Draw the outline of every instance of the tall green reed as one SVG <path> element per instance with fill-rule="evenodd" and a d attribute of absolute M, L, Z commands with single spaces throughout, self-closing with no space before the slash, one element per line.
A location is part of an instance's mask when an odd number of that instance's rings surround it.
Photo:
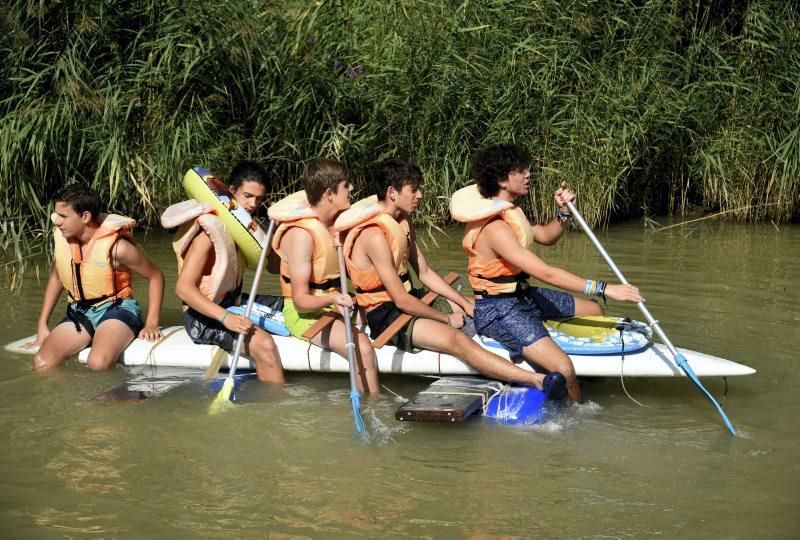
<path fill-rule="evenodd" d="M 535 183 L 526 206 L 539 220 L 553 216 L 552 192 L 563 179 L 576 189 L 585 216 L 592 222 L 662 212 L 682 213 L 696 203 L 738 219 L 797 219 L 800 151 L 800 19 L 796 5 L 772 0 L 743 3 L 716 2 L 620 1 L 365 2 L 346 0 L 312 3 L 297 1 L 154 1 L 30 0 L 0 5 L 0 183 L 0 244 L 11 259 L 30 253 L 30 230 L 45 238 L 50 197 L 66 184 L 79 180 L 95 187 L 112 210 L 132 215 L 151 226 L 167 205 L 183 197 L 180 180 L 187 167 L 198 163 L 225 174 L 238 158 L 257 159 L 270 167 L 276 195 L 298 189 L 297 174 L 305 160 L 324 153 L 351 164 L 364 194 L 369 191 L 365 171 L 381 158 L 396 154 L 418 162 L 426 175 L 426 197 L 417 219 L 431 226 L 447 222 L 449 195 L 469 181 L 469 157 L 487 144 L 515 141 L 533 150 Z"/>

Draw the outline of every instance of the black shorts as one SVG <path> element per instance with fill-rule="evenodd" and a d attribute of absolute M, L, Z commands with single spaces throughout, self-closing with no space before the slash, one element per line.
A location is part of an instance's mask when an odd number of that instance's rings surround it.
<path fill-rule="evenodd" d="M 215 345 L 228 352 L 233 352 L 235 342 L 238 338 L 238 333 L 230 331 L 218 320 L 200 313 L 189 307 L 183 314 L 185 330 L 194 344 Z M 282 304 L 282 297 L 270 295 L 256 295 L 255 302 L 262 305 L 271 306 Z M 246 303 L 248 295 L 244 294 L 242 298 L 242 303 Z"/>
<path fill-rule="evenodd" d="M 370 339 L 375 340 L 399 317 L 404 313 L 392 302 L 384 302 L 369 312 L 366 316 L 370 331 Z M 399 349 L 414 353 L 421 350 L 413 346 L 411 340 L 414 324 L 419 317 L 412 317 L 408 323 L 387 342 Z M 452 309 L 448 301 L 443 296 L 438 296 L 430 306 L 436 310 L 448 314 L 452 313 Z M 471 319 L 469 319 L 461 331 L 471 337 L 475 334 Z M 420 299 L 428 293 L 427 289 L 411 289 L 410 294 Z"/>

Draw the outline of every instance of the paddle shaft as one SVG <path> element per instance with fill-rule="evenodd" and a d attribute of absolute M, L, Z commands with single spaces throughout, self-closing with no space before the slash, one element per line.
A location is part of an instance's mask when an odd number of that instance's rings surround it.
<path fill-rule="evenodd" d="M 342 307 L 346 337 L 346 346 L 349 364 L 349 371 L 351 391 L 357 391 L 355 345 L 353 337 L 351 316 L 349 307 Z M 343 252 L 343 246 L 337 245 L 337 251 L 340 274 L 340 286 L 342 294 L 347 294 L 346 274 L 346 270 Z"/>
<path fill-rule="evenodd" d="M 593 243 L 621 284 L 630 284 L 605 249 L 582 216 L 573 203 L 569 202 L 567 205 L 573 216 Z M 637 306 L 673 356 L 679 353 L 661 328 L 658 322 L 652 315 L 643 302 L 636 302 Z"/>
<path fill-rule="evenodd" d="M 265 246 L 262 251 L 256 270 L 245 311 L 244 317 L 249 318 L 252 312 L 258 287 L 268 254 L 270 250 L 270 245 L 274 231 L 275 225 L 275 221 L 271 219 L 266 236 Z M 237 367 L 245 337 L 245 333 L 240 333 L 238 337 L 234 353 L 232 359 L 227 379 L 232 383 Z"/>
<path fill-rule="evenodd" d="M 732 423 L 716 400 L 701 383 L 683 355 L 677 350 L 643 302 L 637 302 L 637 306 L 673 356 L 677 364 L 715 407 L 732 435 L 736 435 L 736 431 Z M 600 242 L 580 213 L 571 201 L 567 205 L 574 218 L 580 225 L 618 279 L 623 284 L 630 284 Z"/>

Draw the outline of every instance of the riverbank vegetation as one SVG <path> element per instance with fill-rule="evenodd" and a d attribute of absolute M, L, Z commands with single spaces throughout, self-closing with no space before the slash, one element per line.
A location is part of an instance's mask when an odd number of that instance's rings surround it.
<path fill-rule="evenodd" d="M 359 172 L 383 157 L 398 154 L 420 163 L 426 175 L 426 199 L 419 218 L 430 223 L 446 223 L 448 196 L 468 182 L 468 156 L 483 145 L 512 140 L 527 145 L 535 156 L 531 211 L 545 219 L 553 214 L 552 191 L 563 178 L 577 190 L 584 213 L 592 223 L 623 217 L 685 212 L 694 203 L 722 213 L 729 219 L 797 219 L 800 214 L 800 13 L 796 5 L 778 0 L 690 2 L 573 1 L 405 2 L 263 0 L 185 1 L 22 0 L 0 4 L 0 233 L 3 247 L 21 256 L 31 237 L 47 229 L 48 199 L 68 182 L 85 181 L 99 190 L 111 210 L 135 216 L 145 225 L 155 225 L 162 209 L 184 196 L 179 182 L 185 169 L 196 163 L 225 174 L 238 158 L 257 159 L 269 167 L 279 192 L 297 189 L 296 175 L 305 159 L 322 154 L 343 159 Z"/>

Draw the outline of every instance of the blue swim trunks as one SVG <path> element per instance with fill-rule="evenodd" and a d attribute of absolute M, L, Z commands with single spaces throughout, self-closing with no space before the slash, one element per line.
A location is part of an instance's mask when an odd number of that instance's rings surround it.
<path fill-rule="evenodd" d="M 475 300 L 475 325 L 478 333 L 500 342 L 509 352 L 512 360 L 516 361 L 522 357 L 522 349 L 549 335 L 542 322 L 544 319 L 573 317 L 575 313 L 575 298 L 569 293 L 536 287 L 530 287 L 513 296 L 483 298 Z"/>
<path fill-rule="evenodd" d="M 68 304 L 67 309 L 67 314 L 59 323 L 70 322 L 75 324 L 76 330 L 80 333 L 82 327 L 86 329 L 90 336 L 94 337 L 95 332 L 102 322 L 109 320 L 119 320 L 126 324 L 137 338 L 144 325 L 142 320 L 140 308 L 136 300 L 132 298 L 111 301 L 96 305 L 82 306 L 78 304 Z"/>

